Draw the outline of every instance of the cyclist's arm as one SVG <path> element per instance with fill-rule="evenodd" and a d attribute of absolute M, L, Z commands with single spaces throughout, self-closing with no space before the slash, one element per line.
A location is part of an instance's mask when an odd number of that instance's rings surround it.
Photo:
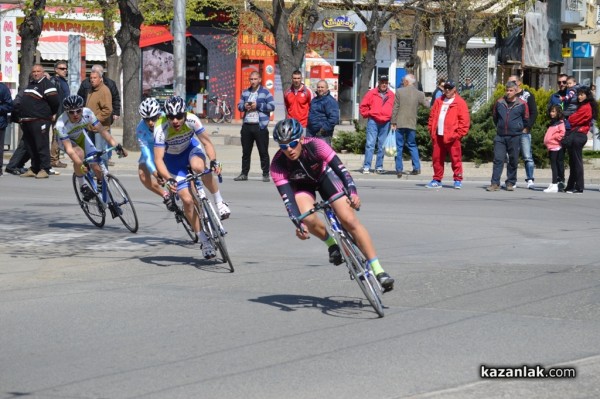
<path fill-rule="evenodd" d="M 197 132 L 196 136 L 205 149 L 207 157 L 211 160 L 216 160 L 217 158 L 215 149 L 208 135 L 200 133 L 198 134 Z M 209 165 L 205 165 L 206 168 Z"/>
<path fill-rule="evenodd" d="M 157 178 L 157 170 L 153 158 L 153 150 L 150 145 L 147 137 L 145 136 L 146 132 L 138 129 L 136 132 L 137 139 L 141 154 L 140 161 L 145 164 L 149 172 Z"/>
<path fill-rule="evenodd" d="M 344 185 L 351 195 L 358 195 L 356 187 L 352 177 L 347 169 L 337 155 L 334 155 L 332 159 L 330 160 L 328 164 L 334 172 L 335 174 L 339 176 L 342 181 Z"/>
<path fill-rule="evenodd" d="M 295 218 L 300 217 L 301 213 L 296 202 L 295 193 L 292 188 L 290 184 L 287 182 L 277 186 L 278 191 L 283 201 L 287 211 L 290 218 Z"/>
<path fill-rule="evenodd" d="M 170 179 L 171 176 L 164 162 L 165 147 L 161 146 L 154 146 L 154 160 L 158 174 L 158 176 L 166 180 Z"/>

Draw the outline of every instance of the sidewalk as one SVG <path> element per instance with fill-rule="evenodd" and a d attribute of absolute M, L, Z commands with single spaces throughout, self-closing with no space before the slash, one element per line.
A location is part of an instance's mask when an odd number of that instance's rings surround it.
<path fill-rule="evenodd" d="M 235 122 L 230 124 L 219 124 L 205 123 L 206 133 L 209 134 L 217 152 L 219 161 L 223 164 L 223 175 L 227 177 L 235 177 L 241 172 L 241 165 L 240 124 Z M 339 153 L 339 157 L 350 171 L 355 179 L 387 179 L 397 181 L 394 159 L 386 157 L 384 161 L 384 169 L 388 173 L 381 175 L 372 173 L 368 175 L 361 174 L 364 155 Z M 488 183 L 492 174 L 492 163 L 477 165 L 471 162 L 463 162 L 463 169 L 464 181 L 479 181 Z M 128 173 L 133 173 L 137 170 L 138 160 L 140 155 L 140 151 L 130 151 L 129 156 L 125 158 L 114 158 L 116 165 L 111 169 Z M 590 184 L 600 184 L 600 160 L 593 160 L 593 163 L 585 164 L 585 183 Z M 404 175 L 401 180 L 411 180 L 425 182 L 431 181 L 432 176 L 432 166 L 431 161 L 422 161 L 422 174 L 415 176 Z M 252 154 L 251 168 L 249 176 L 251 180 L 260 180 L 262 175 L 258 153 L 255 148 Z M 551 169 L 535 169 L 536 182 L 540 187 L 551 183 Z M 452 182 L 452 171 L 450 163 L 446 163 L 444 181 Z M 337 131 L 354 131 L 354 126 L 349 124 L 335 126 Z M 118 141 L 122 142 L 122 128 L 113 128 L 112 133 Z M 520 165 L 518 173 L 519 182 L 524 182 L 524 168 Z M 277 151 L 277 145 L 271 140 L 269 152 L 271 156 Z M 404 160 L 404 171 L 408 173 L 412 168 L 410 160 Z M 12 150 L 5 152 L 4 167 L 12 154 Z M 70 169 L 57 169 L 62 172 Z M 64 162 L 71 163 L 63 159 Z M 568 178 L 568 168 L 566 174 Z"/>

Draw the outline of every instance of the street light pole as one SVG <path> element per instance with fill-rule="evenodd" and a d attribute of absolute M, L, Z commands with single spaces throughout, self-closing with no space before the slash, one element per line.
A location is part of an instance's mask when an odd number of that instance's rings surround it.
<path fill-rule="evenodd" d="M 174 0 L 174 17 L 172 25 L 172 34 L 174 38 L 174 75 L 175 73 L 173 85 L 174 94 L 186 99 L 186 39 L 185 35 L 186 29 L 186 17 L 185 0 Z"/>

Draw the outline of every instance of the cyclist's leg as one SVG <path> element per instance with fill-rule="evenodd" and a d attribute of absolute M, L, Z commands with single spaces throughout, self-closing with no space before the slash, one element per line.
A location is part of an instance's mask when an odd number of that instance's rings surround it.
<path fill-rule="evenodd" d="M 302 221 L 310 233 L 324 241 L 328 238 L 329 234 L 325 225 L 321 218 L 319 218 L 317 213 L 307 216 L 303 221 Z M 303 213 L 313 208 L 315 200 L 315 193 L 308 190 L 298 190 L 295 194 L 295 198 L 300 212 Z"/>
<path fill-rule="evenodd" d="M 189 183 L 183 181 L 188 172 L 189 158 L 191 148 L 180 154 L 165 154 L 164 159 L 165 165 L 171 176 L 173 178 L 178 182 L 177 189 L 178 194 L 183 204 L 184 211 L 185 215 L 191 223 L 195 233 L 199 233 L 200 229 L 199 216 L 195 218 L 194 203 L 193 198 L 189 191 Z"/>
<path fill-rule="evenodd" d="M 215 205 L 216 205 L 221 219 L 223 220 L 229 217 L 231 212 L 227 203 L 225 203 L 220 192 L 218 183 L 212 173 L 201 176 L 203 184 L 213 196 Z M 201 146 L 198 146 L 193 148 L 190 154 L 190 165 L 195 172 L 202 172 L 209 166 L 205 155 Z M 197 158 L 202 160 L 202 164 L 198 164 Z"/>
<path fill-rule="evenodd" d="M 138 167 L 138 176 L 142 184 L 150 191 L 158 195 L 162 198 L 166 197 L 165 196 L 165 190 L 159 185 L 157 181 L 150 172 L 146 164 L 141 162 Z"/>

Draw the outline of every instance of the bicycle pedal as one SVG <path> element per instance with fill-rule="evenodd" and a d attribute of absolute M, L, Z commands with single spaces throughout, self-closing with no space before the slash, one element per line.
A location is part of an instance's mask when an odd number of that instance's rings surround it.
<path fill-rule="evenodd" d="M 109 204 L 109 206 L 108 207 L 110 212 L 113 219 L 121 215 L 121 212 L 119 208 L 116 208 L 114 204 Z"/>

